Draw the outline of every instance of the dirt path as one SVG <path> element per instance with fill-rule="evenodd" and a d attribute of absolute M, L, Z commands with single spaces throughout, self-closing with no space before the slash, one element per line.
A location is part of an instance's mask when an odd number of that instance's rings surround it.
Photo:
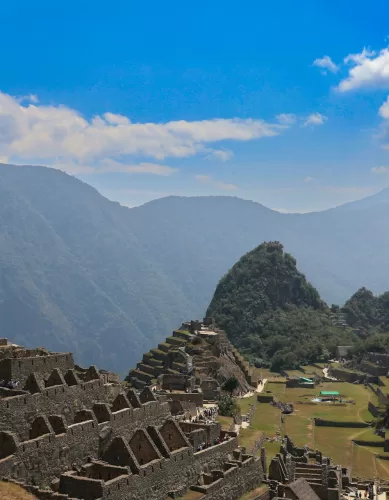
<path fill-rule="evenodd" d="M 259 383 L 258 383 L 257 387 L 255 391 L 250 391 L 246 393 L 242 396 L 239 398 L 248 398 L 253 396 L 257 393 L 261 393 L 264 389 L 267 382 L 267 379 L 263 379 L 263 381 Z"/>

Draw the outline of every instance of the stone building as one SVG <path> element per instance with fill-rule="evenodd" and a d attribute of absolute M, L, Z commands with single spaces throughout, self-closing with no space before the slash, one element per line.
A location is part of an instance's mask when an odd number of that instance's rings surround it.
<path fill-rule="evenodd" d="M 293 496 L 293 491 L 292 484 L 301 479 L 305 479 L 310 488 L 309 492 L 313 491 L 321 500 L 340 500 L 342 497 L 342 490 L 351 484 L 350 475 L 348 469 L 332 463 L 331 459 L 322 455 L 319 451 L 312 451 L 305 447 L 303 448 L 297 447 L 287 435 L 280 446 L 280 452 L 271 461 L 269 468 L 269 474 L 270 486 L 272 491 L 271 498 L 284 497 L 283 493 L 288 490 L 291 496 L 285 495 L 286 498 L 306 498 L 295 495 L 297 491 L 302 491 L 307 488 L 305 485 L 299 486 L 294 491 L 295 496 Z M 316 498 L 311 493 L 307 498 Z"/>
<path fill-rule="evenodd" d="M 95 366 L 86 369 L 76 366 L 71 353 L 51 353 L 42 349 L 28 350 L 17 346 L 0 355 L 0 371 L 3 382 L 0 388 L 0 477 L 20 484 L 38 498 L 44 500 L 128 500 L 163 500 L 184 495 L 191 490 L 202 493 L 207 500 L 234 500 L 260 484 L 264 478 L 264 459 L 253 457 L 240 447 L 235 432 L 224 432 L 218 423 L 192 423 L 181 420 L 179 406 L 193 412 L 193 401 L 185 401 L 186 392 L 174 402 L 167 394 L 158 394 L 146 386 L 140 391 L 121 385 L 114 374 L 99 371 Z M 17 386 L 10 385 L 7 381 L 20 382 Z"/>

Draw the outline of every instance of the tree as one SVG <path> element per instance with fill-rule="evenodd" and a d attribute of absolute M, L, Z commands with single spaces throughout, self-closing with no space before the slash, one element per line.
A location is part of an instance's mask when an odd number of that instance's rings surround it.
<path fill-rule="evenodd" d="M 234 417 L 235 415 L 240 413 L 240 408 L 235 399 L 228 393 L 224 391 L 218 400 L 218 411 L 219 415 L 223 416 Z"/>
<path fill-rule="evenodd" d="M 222 389 L 232 395 L 234 391 L 238 388 L 239 384 L 239 383 L 236 377 L 232 376 L 233 377 L 228 378 L 224 384 L 223 383 Z"/>

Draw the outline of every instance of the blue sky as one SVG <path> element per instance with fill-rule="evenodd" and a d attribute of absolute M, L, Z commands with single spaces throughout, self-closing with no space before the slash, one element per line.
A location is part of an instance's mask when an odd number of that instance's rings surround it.
<path fill-rule="evenodd" d="M 385 1 L 373 1 L 368 5 L 359 1 L 252 1 L 232 2 L 215 0 L 190 2 L 74 1 L 20 1 L 3 3 L 0 21 L 0 162 L 52 165 L 81 178 L 109 197 L 131 207 L 165 195 L 231 195 L 254 200 L 281 211 L 317 211 L 372 194 L 389 185 L 389 28 L 387 22 L 389 7 Z"/>

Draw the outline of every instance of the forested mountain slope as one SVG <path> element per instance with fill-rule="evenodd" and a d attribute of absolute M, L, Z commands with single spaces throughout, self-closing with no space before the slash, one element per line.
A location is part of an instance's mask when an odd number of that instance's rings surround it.
<path fill-rule="evenodd" d="M 342 309 L 347 315 L 347 320 L 352 326 L 361 327 L 367 331 L 382 332 L 389 332 L 389 292 L 386 292 L 380 295 L 375 296 L 371 291 L 365 288 L 361 288 L 347 301 Z"/>
<path fill-rule="evenodd" d="M 375 197 L 321 213 L 298 215 L 280 214 L 254 202 L 228 197 L 164 198 L 131 210 L 108 200 L 87 184 L 57 170 L 41 167 L 0 165 L 0 333 L 26 345 L 44 345 L 50 348 L 74 350 L 80 363 L 93 363 L 125 373 L 144 352 L 163 339 L 184 320 L 203 315 L 219 280 L 241 256 L 264 241 L 279 240 L 298 259 L 299 266 L 327 301 L 341 303 L 363 285 L 377 293 L 387 289 L 389 270 L 387 251 L 389 241 L 388 192 L 384 191 Z"/>
<path fill-rule="evenodd" d="M 271 242 L 262 244 L 242 257 L 220 281 L 207 311 L 207 316 L 213 317 L 217 325 L 225 330 L 232 343 L 248 356 L 259 366 L 270 366 L 275 370 L 291 368 L 328 359 L 330 354 L 334 354 L 337 345 L 357 340 L 351 332 L 338 328 L 333 325 L 328 307 L 321 299 L 317 291 L 297 269 L 295 260 L 289 253 L 284 253 L 282 245 L 278 242 Z"/>

